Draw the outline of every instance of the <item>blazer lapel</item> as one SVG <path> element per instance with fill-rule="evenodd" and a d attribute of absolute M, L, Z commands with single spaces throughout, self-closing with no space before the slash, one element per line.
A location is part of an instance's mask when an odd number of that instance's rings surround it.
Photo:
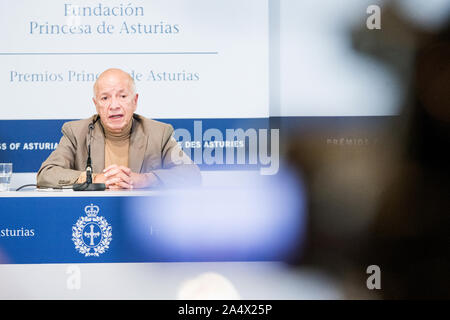
<path fill-rule="evenodd" d="M 144 133 L 143 129 L 139 122 L 134 119 L 133 118 L 133 122 L 131 132 L 129 147 L 129 158 L 128 162 L 129 164 L 129 168 L 133 171 L 131 172 L 140 173 L 144 159 L 145 155 L 145 147 L 147 143 L 148 137 Z"/>

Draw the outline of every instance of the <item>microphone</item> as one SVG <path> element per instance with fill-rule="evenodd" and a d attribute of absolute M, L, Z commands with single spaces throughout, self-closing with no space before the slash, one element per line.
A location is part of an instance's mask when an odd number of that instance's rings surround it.
<path fill-rule="evenodd" d="M 92 180 L 92 176 L 91 153 L 91 146 L 92 132 L 94 128 L 94 126 L 99 117 L 96 117 L 93 122 L 90 123 L 88 129 L 89 127 L 89 133 L 88 154 L 86 166 L 86 180 L 84 183 L 78 184 L 74 184 L 73 186 L 73 190 L 76 191 L 103 191 L 106 189 L 106 185 L 103 183 L 93 183 Z"/>
<path fill-rule="evenodd" d="M 91 155 L 91 145 L 92 131 L 94 128 L 94 124 L 96 120 L 95 121 L 89 124 L 89 136 L 88 153 L 86 169 L 86 181 L 88 184 L 92 184 L 92 174 Z"/>

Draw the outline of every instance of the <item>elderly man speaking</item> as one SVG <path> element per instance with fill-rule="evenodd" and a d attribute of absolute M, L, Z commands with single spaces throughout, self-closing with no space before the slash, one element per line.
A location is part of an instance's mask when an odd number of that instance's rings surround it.
<path fill-rule="evenodd" d="M 100 74 L 94 85 L 94 96 L 93 101 L 96 107 L 97 114 L 87 119 L 67 122 L 63 125 L 62 130 L 63 135 L 58 146 L 43 163 L 37 175 L 37 183 L 39 187 L 49 187 L 71 185 L 75 183 L 83 183 L 86 179 L 86 163 L 88 155 L 88 146 L 90 140 L 93 178 L 93 183 L 104 183 L 108 189 L 123 189 L 146 188 L 160 186 L 171 186 L 198 185 L 201 179 L 200 172 L 198 168 L 181 149 L 176 141 L 172 136 L 173 130 L 172 126 L 164 123 L 149 119 L 134 113 L 137 107 L 138 95 L 135 91 L 134 79 L 127 73 L 118 69 L 109 69 Z"/>

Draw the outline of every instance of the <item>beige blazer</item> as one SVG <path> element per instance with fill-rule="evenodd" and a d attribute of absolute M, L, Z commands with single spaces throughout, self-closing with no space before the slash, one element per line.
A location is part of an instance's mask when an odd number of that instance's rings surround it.
<path fill-rule="evenodd" d="M 200 170 L 182 150 L 172 136 L 174 131 L 172 125 L 149 119 L 134 113 L 129 146 L 129 166 L 132 171 L 138 173 L 146 173 L 151 172 L 155 174 L 163 185 L 172 187 L 190 185 L 199 185 L 201 181 Z M 42 187 L 51 187 L 75 184 L 81 173 L 85 171 L 87 156 L 87 148 L 89 140 L 89 124 L 96 120 L 92 133 L 91 148 L 91 156 L 93 173 L 101 173 L 104 168 L 105 156 L 105 141 L 104 130 L 97 114 L 87 119 L 67 122 L 62 127 L 62 137 L 57 147 L 42 164 L 37 174 L 37 186 Z"/>

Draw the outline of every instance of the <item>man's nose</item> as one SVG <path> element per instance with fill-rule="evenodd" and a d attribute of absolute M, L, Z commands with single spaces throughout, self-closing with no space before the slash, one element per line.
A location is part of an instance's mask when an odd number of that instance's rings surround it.
<path fill-rule="evenodd" d="M 115 109 L 120 107 L 119 100 L 117 98 L 113 97 L 112 96 L 111 101 L 109 108 L 111 109 Z"/>

